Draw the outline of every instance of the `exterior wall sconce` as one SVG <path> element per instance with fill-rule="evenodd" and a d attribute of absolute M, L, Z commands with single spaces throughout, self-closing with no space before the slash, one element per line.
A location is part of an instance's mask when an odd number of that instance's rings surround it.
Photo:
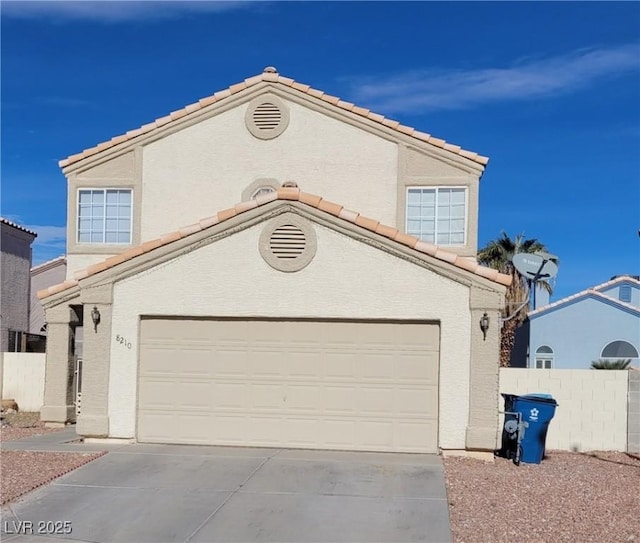
<path fill-rule="evenodd" d="M 99 311 L 97 307 L 95 306 L 94 306 L 91 312 L 91 316 L 94 326 L 94 332 L 97 333 L 97 327 L 100 321 L 101 316 Z"/>
<path fill-rule="evenodd" d="M 480 321 L 480 328 L 483 333 L 483 340 L 487 341 L 486 340 L 487 334 L 489 327 L 490 323 L 490 319 L 487 313 L 485 312 L 481 318 Z"/>

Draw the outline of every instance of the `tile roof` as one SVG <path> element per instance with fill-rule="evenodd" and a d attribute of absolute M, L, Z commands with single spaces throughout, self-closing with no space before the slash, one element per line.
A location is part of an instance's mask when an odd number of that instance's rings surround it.
<path fill-rule="evenodd" d="M 199 101 L 126 133 L 115 137 L 110 140 L 59 161 L 59 166 L 63 168 L 86 158 L 155 130 L 161 127 L 178 121 L 184 117 L 207 107 L 262 82 L 275 83 L 288 87 L 347 111 L 368 119 L 399 132 L 466 158 L 484 166 L 489 162 L 488 157 L 482 156 L 415 129 L 361 107 L 327 94 L 308 85 L 299 83 L 290 78 L 279 75 L 274 67 L 268 67 L 260 74 L 246 79 L 242 82 L 231 86 Z"/>
<path fill-rule="evenodd" d="M 619 276 L 614 279 L 590 288 L 584 290 L 532 311 L 528 312 L 529 317 L 537 316 L 552 309 L 587 296 L 591 296 L 615 303 L 620 306 L 640 312 L 640 308 L 602 293 L 600 291 L 620 283 L 630 282 L 640 287 L 640 282 L 629 276 Z"/>
<path fill-rule="evenodd" d="M 346 209 L 340 205 L 323 199 L 319 196 L 301 191 L 298 187 L 282 187 L 276 191 L 261 195 L 252 200 L 239 203 L 231 208 L 223 210 L 212 216 L 201 220 L 197 223 L 183 227 L 178 230 L 125 251 L 120 254 L 106 259 L 74 274 L 75 279 L 38 291 L 37 296 L 41 299 L 76 286 L 81 279 L 94 275 L 145 253 L 221 223 L 245 212 L 277 200 L 297 201 L 320 210 L 413 249 L 500 284 L 507 286 L 511 284 L 511 276 L 481 265 L 476 262 L 443 249 L 436 245 L 420 240 L 416 237 L 402 233 L 395 228 L 384 225 L 373 219 L 361 215 L 357 212 Z"/>
<path fill-rule="evenodd" d="M 37 237 L 37 233 L 34 231 L 30 230 L 11 221 L 2 217 L 0 217 L 0 222 L 17 229 L 25 232 L 34 236 L 35 237 Z"/>

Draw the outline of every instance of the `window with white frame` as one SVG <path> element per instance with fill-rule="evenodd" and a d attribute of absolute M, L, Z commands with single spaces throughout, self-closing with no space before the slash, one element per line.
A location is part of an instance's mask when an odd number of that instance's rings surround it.
<path fill-rule="evenodd" d="M 553 350 L 548 346 L 541 346 L 536 350 L 535 357 L 535 369 L 551 369 L 553 365 Z"/>
<path fill-rule="evenodd" d="M 639 353 L 635 346 L 628 342 L 623 340 L 617 340 L 607 344 L 603 349 L 601 353 L 601 358 L 606 359 L 616 358 L 620 359 L 633 358 L 639 358 Z"/>
<path fill-rule="evenodd" d="M 441 245 L 464 245 L 466 241 L 467 189 L 460 187 L 409 187 L 407 191 L 406 233 L 415 236 L 425 241 Z"/>
<path fill-rule="evenodd" d="M 132 189 L 79 189 L 78 194 L 77 235 L 77 243 L 110 244 L 130 244 L 132 240 Z"/>

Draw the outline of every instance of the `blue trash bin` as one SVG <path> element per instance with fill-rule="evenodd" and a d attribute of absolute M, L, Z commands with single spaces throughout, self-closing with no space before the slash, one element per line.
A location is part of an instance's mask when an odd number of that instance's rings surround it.
<path fill-rule="evenodd" d="M 559 405 L 554 398 L 548 394 L 530 394 L 523 396 L 513 396 L 511 410 L 521 413 L 522 420 L 525 424 L 525 428 L 521 440 L 521 454 L 520 461 L 527 463 L 540 463 L 544 455 L 546 438 L 547 433 L 550 422 L 554 416 L 556 407 Z"/>

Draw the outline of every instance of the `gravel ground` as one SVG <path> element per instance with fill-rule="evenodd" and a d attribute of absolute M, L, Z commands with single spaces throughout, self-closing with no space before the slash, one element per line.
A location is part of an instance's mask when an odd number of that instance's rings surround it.
<path fill-rule="evenodd" d="M 66 453 L 2 450 L 0 454 L 1 481 L 0 486 L 0 504 L 6 504 L 31 491 L 107 453 Z"/>
<path fill-rule="evenodd" d="M 75 469 L 104 454 L 104 452 L 88 454 L 82 453 L 64 453 L 2 450 L 0 446 L 0 504 L 4 505 L 33 490 Z M 52 432 L 60 431 L 61 429 L 45 428 L 37 413 L 20 412 L 13 414 L 3 415 L 3 423 L 0 429 L 0 442 L 14 441 Z"/>
<path fill-rule="evenodd" d="M 541 464 L 521 464 L 517 467 L 509 460 L 497 457 L 494 463 L 471 459 L 450 457 L 444 459 L 451 523 L 455 543 L 528 543 L 533 542 L 640 543 L 640 457 L 615 452 L 572 453 L 547 450 L 547 455 Z"/>
<path fill-rule="evenodd" d="M 497 457 L 494 463 L 465 458 L 448 457 L 444 459 L 451 524 L 455 543 L 560 543 L 564 542 L 599 543 L 640 543 L 640 457 L 614 452 L 576 453 L 548 451 L 544 461 L 539 465 L 523 463 L 517 467 L 509 460 Z M 105 454 L 63 453 L 0 450 L 0 503 L 5 504 Z M 6 418 L 13 426 L 3 426 L 0 432 L 0 441 L 10 441 L 58 430 L 45 428 L 34 415 L 22 413 Z"/>
<path fill-rule="evenodd" d="M 63 428 L 45 428 L 44 424 L 39 417 L 39 413 L 25 412 L 19 412 L 12 414 L 3 414 L 3 423 L 0 429 L 0 442 L 5 442 L 18 440 L 42 434 L 59 431 Z"/>

